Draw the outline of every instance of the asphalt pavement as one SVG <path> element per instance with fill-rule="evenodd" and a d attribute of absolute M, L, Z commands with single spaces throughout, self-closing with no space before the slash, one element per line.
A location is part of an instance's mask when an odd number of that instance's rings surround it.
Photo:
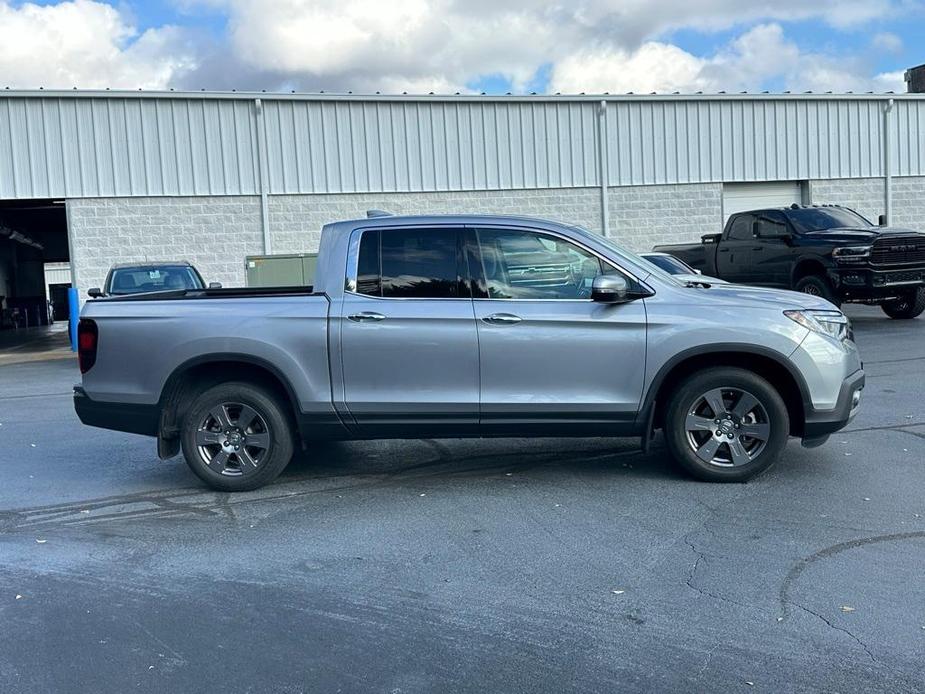
<path fill-rule="evenodd" d="M 746 485 L 717 485 L 692 481 L 673 469 L 660 442 L 645 456 L 635 440 L 576 439 L 366 442 L 323 444 L 293 463 L 278 483 L 257 492 L 229 495 L 205 489 L 180 460 L 158 461 L 152 439 L 82 427 L 73 412 L 69 388 L 79 378 L 73 359 L 0 365 L 0 692 L 586 692 L 590 691 L 925 692 L 925 319 L 891 322 L 876 309 L 849 306 L 868 375 L 861 415 L 821 448 L 806 450 L 793 440 L 778 466 Z"/>

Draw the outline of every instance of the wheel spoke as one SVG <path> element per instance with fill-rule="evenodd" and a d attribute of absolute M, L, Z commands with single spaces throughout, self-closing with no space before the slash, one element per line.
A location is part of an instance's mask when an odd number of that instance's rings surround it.
<path fill-rule="evenodd" d="M 709 418 L 693 414 L 688 414 L 686 418 L 686 431 L 712 431 L 712 428 L 714 420 Z"/>
<path fill-rule="evenodd" d="M 765 441 L 769 440 L 770 430 L 770 425 L 767 423 L 752 423 L 750 424 L 743 424 L 739 431 L 739 435 Z"/>
<path fill-rule="evenodd" d="M 254 434 L 246 434 L 246 446 L 264 450 L 268 449 L 270 445 L 270 437 L 269 433 L 258 433 Z"/>
<path fill-rule="evenodd" d="M 224 450 L 220 449 L 211 459 L 209 463 L 209 467 L 218 472 L 222 472 L 225 468 L 227 464 L 229 456 Z"/>
<path fill-rule="evenodd" d="M 211 415 L 223 430 L 226 430 L 232 425 L 225 405 L 221 404 L 214 407 L 210 411 Z"/>
<path fill-rule="evenodd" d="M 698 458 L 699 458 L 705 462 L 711 462 L 721 442 L 711 436 L 711 437 L 698 448 L 697 453 Z"/>
<path fill-rule="evenodd" d="M 723 398 L 721 389 L 717 388 L 706 393 L 703 397 L 711 408 L 715 417 L 718 417 L 726 411 L 726 407 Z"/>
<path fill-rule="evenodd" d="M 196 445 L 203 446 L 221 444 L 224 439 L 224 432 L 215 432 L 204 429 L 199 429 L 196 433 Z"/>
<path fill-rule="evenodd" d="M 258 418 L 257 412 L 252 408 L 246 405 L 243 405 L 235 423 L 240 429 L 245 430 Z"/>
<path fill-rule="evenodd" d="M 235 451 L 235 454 L 238 458 L 241 464 L 242 472 L 244 472 L 246 468 L 257 468 L 257 463 L 247 450 L 245 446 L 242 446 L 239 450 Z"/>
<path fill-rule="evenodd" d="M 727 445 L 730 451 L 733 465 L 743 465 L 751 461 L 751 459 L 738 438 L 735 438 L 727 441 Z"/>
<path fill-rule="evenodd" d="M 737 417 L 741 419 L 759 404 L 758 400 L 753 396 L 746 392 L 742 392 L 731 412 Z"/>

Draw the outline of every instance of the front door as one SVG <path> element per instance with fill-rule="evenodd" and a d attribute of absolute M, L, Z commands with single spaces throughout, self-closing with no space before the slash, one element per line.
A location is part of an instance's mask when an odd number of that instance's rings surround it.
<path fill-rule="evenodd" d="M 551 232 L 508 228 L 480 228 L 471 236 L 469 265 L 475 279 L 473 287 L 480 351 L 481 397 L 481 427 L 484 435 L 524 434 L 551 435 L 566 433 L 617 434 L 635 419 L 642 393 L 646 346 L 646 311 L 642 300 L 616 305 L 593 302 L 590 298 L 593 279 L 600 274 L 619 271 L 593 252 Z"/>
<path fill-rule="evenodd" d="M 341 308 L 341 352 L 343 374 L 344 402 L 362 436 L 423 436 L 472 434 L 477 427 L 479 387 L 478 340 L 468 282 L 463 281 L 461 241 L 461 229 L 445 227 L 427 228 L 388 228 L 358 231 L 356 269 L 348 268 L 356 282 L 345 294 Z"/>

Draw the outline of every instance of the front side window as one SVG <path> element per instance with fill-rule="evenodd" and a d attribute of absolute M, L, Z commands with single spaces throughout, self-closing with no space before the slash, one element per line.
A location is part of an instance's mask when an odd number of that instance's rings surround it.
<path fill-rule="evenodd" d="M 364 231 L 361 239 L 357 267 L 357 293 L 385 298 L 456 298 L 460 296 L 460 286 L 458 234 L 455 229 L 387 229 Z"/>
<path fill-rule="evenodd" d="M 539 232 L 511 230 L 481 229 L 477 232 L 485 289 L 489 299 L 590 299 L 593 280 L 599 275 L 616 271 L 609 265 L 605 264 L 595 255 L 563 239 Z"/>
<path fill-rule="evenodd" d="M 776 211 L 768 211 L 757 216 L 757 220 L 761 234 L 773 234 L 780 235 L 788 233 L 789 229 L 785 218 L 782 212 Z"/>

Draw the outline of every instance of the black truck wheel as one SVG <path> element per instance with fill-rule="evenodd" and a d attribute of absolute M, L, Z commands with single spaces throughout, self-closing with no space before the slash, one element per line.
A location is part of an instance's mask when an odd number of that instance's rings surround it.
<path fill-rule="evenodd" d="M 716 367 L 694 374 L 677 387 L 668 405 L 664 427 L 666 443 L 674 459 L 694 477 L 710 482 L 744 482 L 764 471 L 775 462 L 783 450 L 789 435 L 789 416 L 786 406 L 778 392 L 766 380 L 747 370 L 730 367 Z"/>
<path fill-rule="evenodd" d="M 283 405 L 275 394 L 254 384 L 243 382 L 229 382 L 211 387 L 197 396 L 184 418 L 181 435 L 182 450 L 187 463 L 195 474 L 213 488 L 222 491 L 244 491 L 258 488 L 274 480 L 291 460 L 293 453 L 293 429 Z"/>
<path fill-rule="evenodd" d="M 840 306 L 841 301 L 836 295 L 827 281 L 822 277 L 815 275 L 809 275 L 798 280 L 794 288 L 796 291 L 820 297 L 828 301 L 836 306 Z"/>
<path fill-rule="evenodd" d="M 884 302 L 880 307 L 886 315 L 894 319 L 910 319 L 915 318 L 925 312 L 925 287 L 920 287 L 909 292 L 904 296 L 897 299 Z"/>

